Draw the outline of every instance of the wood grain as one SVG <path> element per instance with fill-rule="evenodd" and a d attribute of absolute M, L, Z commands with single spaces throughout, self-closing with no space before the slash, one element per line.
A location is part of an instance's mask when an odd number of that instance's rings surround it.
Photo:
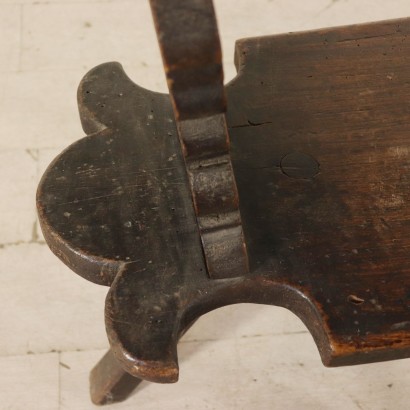
<path fill-rule="evenodd" d="M 410 158 L 409 141 L 410 19 L 269 37 L 242 40 L 237 43 L 236 58 L 239 76 L 226 87 L 228 102 L 227 122 L 231 139 L 231 152 L 251 270 L 246 276 L 215 281 L 207 276 L 198 230 L 169 97 L 144 90 L 129 81 L 118 64 L 100 65 L 86 76 L 79 89 L 80 112 L 87 137 L 72 145 L 53 162 L 44 176 L 38 190 L 38 208 L 44 235 L 52 250 L 77 273 L 97 283 L 111 285 L 106 304 L 107 330 L 113 351 L 125 370 L 133 375 L 153 381 L 174 382 L 178 376 L 176 345 L 181 334 L 195 319 L 213 309 L 232 303 L 263 303 L 286 307 L 298 315 L 312 333 L 325 366 L 339 366 L 410 357 L 410 290 L 409 175 Z"/>

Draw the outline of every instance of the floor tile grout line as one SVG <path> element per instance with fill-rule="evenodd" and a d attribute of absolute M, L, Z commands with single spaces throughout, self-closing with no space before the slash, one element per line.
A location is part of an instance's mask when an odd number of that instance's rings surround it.
<path fill-rule="evenodd" d="M 223 342 L 237 340 L 235 341 L 241 340 L 262 338 L 266 338 L 282 336 L 293 336 L 305 334 L 309 334 L 308 330 L 300 330 L 302 331 L 287 332 L 268 334 L 244 335 L 240 337 L 216 338 L 202 339 L 180 340 L 179 345 L 198 343 Z M 0 354 L 0 359 L 10 357 L 22 357 L 36 355 L 58 354 L 59 358 L 62 353 L 78 353 L 103 350 L 103 351 L 108 349 L 110 347 L 106 346 L 104 347 L 87 348 L 81 349 L 55 350 L 40 352 L 30 352 L 19 354 Z"/>
<path fill-rule="evenodd" d="M 38 352 L 33 352 L 31 351 L 27 353 L 15 354 L 0 354 L 0 361 L 1 359 L 10 358 L 19 358 L 31 356 L 33 356 L 54 355 L 55 354 L 59 356 L 62 353 L 78 353 L 94 351 L 99 351 L 99 350 L 103 351 L 108 349 L 108 347 L 99 347 L 95 348 L 91 348 L 66 350 L 56 350 L 54 349 L 50 351 Z"/>
<path fill-rule="evenodd" d="M 5 248 L 15 247 L 23 245 L 29 245 L 36 244 L 42 246 L 46 245 L 46 242 L 42 240 L 38 239 L 34 240 L 32 239 L 28 241 L 20 241 L 4 243 L 0 243 L 0 250 L 7 249 Z M 36 228 L 36 230 L 38 234 L 38 230 Z M 32 230 L 32 234 L 33 236 L 33 232 Z M 36 221 L 37 223 L 37 218 Z"/>
<path fill-rule="evenodd" d="M 277 333 L 257 334 L 237 336 L 217 338 L 209 338 L 197 339 L 181 340 L 178 344 L 201 343 L 205 343 L 223 341 L 233 340 L 237 341 L 238 340 L 249 339 L 266 338 L 282 336 L 288 336 L 305 334 L 309 334 L 309 330 L 300 330 L 302 331 L 285 332 Z"/>
<path fill-rule="evenodd" d="M 66 140 L 65 145 L 57 146 L 45 146 L 37 148 L 27 147 L 21 146 L 23 147 L 1 147 L 0 145 L 0 153 L 19 152 L 25 151 L 27 153 L 30 151 L 48 151 L 52 150 L 53 151 L 57 151 L 57 153 L 59 153 L 65 149 L 71 144 L 77 140 Z M 83 132 L 83 136 L 86 137 L 87 135 L 81 130 L 79 130 Z"/>

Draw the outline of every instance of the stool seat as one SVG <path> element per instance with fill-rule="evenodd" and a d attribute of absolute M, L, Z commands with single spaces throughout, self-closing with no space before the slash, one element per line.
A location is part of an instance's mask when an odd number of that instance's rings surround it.
<path fill-rule="evenodd" d="M 37 200 L 42 231 L 52 251 L 75 272 L 94 283 L 110 286 L 106 304 L 106 325 L 112 351 L 109 360 L 137 378 L 158 382 L 174 382 L 178 379 L 177 341 L 196 319 L 210 310 L 234 303 L 260 303 L 286 307 L 300 317 L 313 336 L 324 364 L 331 367 L 410 357 L 410 18 L 385 22 L 268 37 L 253 38 L 237 41 L 235 60 L 239 75 L 226 86 L 227 108 L 226 118 L 230 139 L 230 154 L 239 196 L 239 205 L 249 259 L 249 274 L 216 280 L 208 277 L 201 241 L 170 96 L 145 90 L 131 81 L 118 63 L 104 64 L 90 71 L 80 84 L 78 95 L 80 114 L 86 137 L 71 145 L 50 165 L 39 186 Z"/>

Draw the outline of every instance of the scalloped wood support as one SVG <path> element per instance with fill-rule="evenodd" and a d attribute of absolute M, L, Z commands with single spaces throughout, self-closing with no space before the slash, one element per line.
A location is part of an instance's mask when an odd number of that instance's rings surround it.
<path fill-rule="evenodd" d="M 73 144 L 54 160 L 42 178 L 36 199 L 43 233 L 52 251 L 74 271 L 90 281 L 110 287 L 106 303 L 106 327 L 112 350 L 92 374 L 93 400 L 97 403 L 123 399 L 140 379 L 166 383 L 178 380 L 177 342 L 182 334 L 200 316 L 213 309 L 233 303 L 259 303 L 283 306 L 298 315 L 310 330 L 325 366 L 340 366 L 410 357 L 410 109 L 407 103 L 410 86 L 410 19 L 237 41 L 235 60 L 239 74 L 225 89 L 228 105 L 226 119 L 231 141 L 231 159 L 239 195 L 243 229 L 248 244 L 250 273 L 217 281 L 208 276 L 189 181 L 181 149 L 171 101 L 167 95 L 150 92 L 135 85 L 117 63 L 104 64 L 90 71 L 80 84 L 78 96 L 82 125 L 88 136 Z"/>

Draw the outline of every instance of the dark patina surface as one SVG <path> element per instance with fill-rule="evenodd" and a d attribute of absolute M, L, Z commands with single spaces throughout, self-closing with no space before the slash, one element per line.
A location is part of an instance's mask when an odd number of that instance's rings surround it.
<path fill-rule="evenodd" d="M 242 224 L 248 250 L 250 270 L 217 280 L 209 276 L 192 196 L 192 181 L 186 170 L 170 96 L 146 91 L 132 82 L 117 63 L 104 64 L 89 72 L 80 85 L 78 96 L 83 127 L 88 136 L 73 144 L 50 165 L 39 186 L 37 201 L 42 229 L 50 248 L 73 270 L 92 282 L 110 286 L 106 304 L 106 324 L 112 352 L 98 365 L 101 371 L 92 377 L 100 387 L 93 400 L 103 404 L 108 392 L 120 384 L 131 382 L 120 373 L 122 368 L 135 377 L 158 382 L 174 382 L 178 377 L 176 346 L 180 336 L 200 316 L 213 309 L 232 303 L 262 303 L 287 307 L 300 317 L 313 335 L 325 366 L 339 366 L 410 357 L 410 151 L 409 145 L 410 125 L 410 19 L 395 21 L 302 33 L 242 40 L 236 44 L 237 77 L 226 88 L 228 110 L 226 118 L 231 142 L 231 158 L 239 195 Z M 98 379 L 104 370 L 112 384 Z"/>

